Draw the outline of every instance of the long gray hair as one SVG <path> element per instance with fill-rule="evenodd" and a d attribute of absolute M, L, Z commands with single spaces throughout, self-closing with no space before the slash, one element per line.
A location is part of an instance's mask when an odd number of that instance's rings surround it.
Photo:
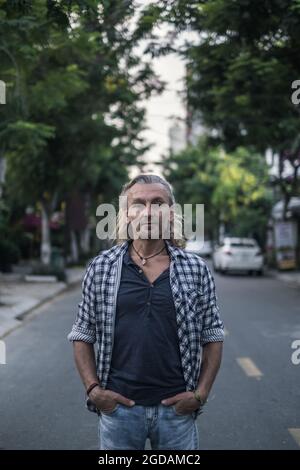
<path fill-rule="evenodd" d="M 129 189 L 137 183 L 147 184 L 160 183 L 166 190 L 169 197 L 169 205 L 172 206 L 175 202 L 175 197 L 171 185 L 163 178 L 158 175 L 152 174 L 144 174 L 142 173 L 135 177 L 125 184 L 123 186 L 119 197 L 126 196 Z M 183 218 L 181 214 L 178 214 L 174 209 L 174 218 L 170 225 L 170 236 L 169 240 L 172 245 L 183 248 L 185 248 L 186 240 L 182 234 Z M 114 233 L 114 239 L 117 244 L 122 244 L 125 240 L 129 240 L 127 227 L 127 207 L 126 210 L 120 207 L 117 217 L 116 227 Z M 120 235 L 125 233 L 127 234 L 127 238 L 120 238 Z"/>

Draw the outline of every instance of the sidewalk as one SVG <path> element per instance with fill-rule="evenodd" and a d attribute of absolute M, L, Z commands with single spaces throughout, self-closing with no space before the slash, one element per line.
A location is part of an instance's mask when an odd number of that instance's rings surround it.
<path fill-rule="evenodd" d="M 300 271 L 287 271 L 287 272 L 268 269 L 267 271 L 266 269 L 266 274 L 279 280 L 283 282 L 292 287 L 299 287 L 300 289 Z"/>
<path fill-rule="evenodd" d="M 24 276 L 13 274 L 6 274 L 0 273 L 0 338 L 6 335 L 14 329 L 21 325 L 24 318 L 28 313 L 45 302 L 54 298 L 69 287 L 81 282 L 85 271 L 85 267 L 71 268 L 66 270 L 67 276 L 67 282 L 57 282 L 49 278 L 48 282 L 44 282 L 25 281 Z"/>

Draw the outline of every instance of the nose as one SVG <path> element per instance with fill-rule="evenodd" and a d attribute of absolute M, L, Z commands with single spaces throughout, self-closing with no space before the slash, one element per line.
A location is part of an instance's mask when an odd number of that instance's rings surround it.
<path fill-rule="evenodd" d="M 145 217 L 150 218 L 151 216 L 151 203 L 146 203 L 146 204 L 142 212 L 142 216 Z"/>

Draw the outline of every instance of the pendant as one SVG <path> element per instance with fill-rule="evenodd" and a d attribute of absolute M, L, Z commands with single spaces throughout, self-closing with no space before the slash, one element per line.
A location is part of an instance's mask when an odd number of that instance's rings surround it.
<path fill-rule="evenodd" d="M 143 258 L 142 261 L 142 265 L 145 265 L 146 263 L 146 259 Z"/>

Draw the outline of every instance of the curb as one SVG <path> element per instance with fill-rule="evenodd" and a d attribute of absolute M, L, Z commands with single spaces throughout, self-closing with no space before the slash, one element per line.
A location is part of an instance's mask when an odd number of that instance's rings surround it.
<path fill-rule="evenodd" d="M 270 271 L 266 271 L 266 275 L 271 278 L 275 279 L 291 287 L 296 287 L 300 288 L 300 276 L 298 279 L 293 277 L 289 272 L 279 272 L 275 270 L 268 270 Z"/>
<path fill-rule="evenodd" d="M 26 309 L 8 321 L 11 322 L 11 327 L 8 326 L 7 330 L 0 334 L 0 339 L 4 338 L 12 332 L 24 324 L 24 322 L 28 316 L 30 314 L 48 302 L 55 299 L 55 298 L 73 288 L 81 284 L 82 280 L 74 280 L 62 286 L 59 290 L 52 294 L 40 300 L 34 305 Z"/>

